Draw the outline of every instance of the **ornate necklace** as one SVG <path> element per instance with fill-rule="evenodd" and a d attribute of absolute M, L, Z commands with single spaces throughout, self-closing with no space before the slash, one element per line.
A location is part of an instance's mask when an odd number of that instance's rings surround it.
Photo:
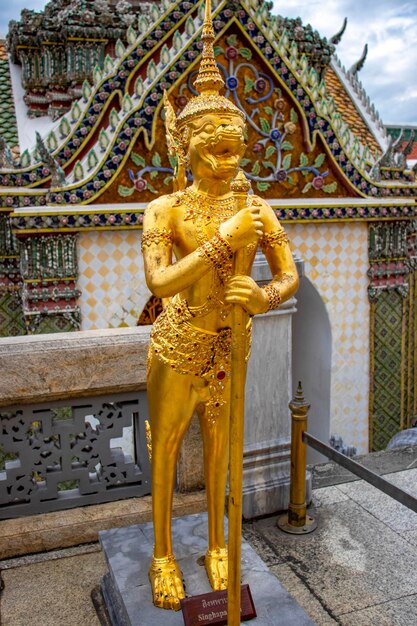
<path fill-rule="evenodd" d="M 214 222 L 218 225 L 235 214 L 236 210 L 235 205 L 235 200 L 233 196 L 224 199 L 210 198 L 188 188 L 181 193 L 180 199 L 186 206 L 188 210 L 186 214 L 185 219 L 205 218 L 205 222 Z"/>
<path fill-rule="evenodd" d="M 225 199 L 208 198 L 188 188 L 176 196 L 187 208 L 184 220 L 191 220 L 195 226 L 196 237 L 198 245 L 202 245 L 212 237 L 214 233 L 219 227 L 221 223 L 232 217 L 235 213 L 235 200 L 233 196 Z"/>

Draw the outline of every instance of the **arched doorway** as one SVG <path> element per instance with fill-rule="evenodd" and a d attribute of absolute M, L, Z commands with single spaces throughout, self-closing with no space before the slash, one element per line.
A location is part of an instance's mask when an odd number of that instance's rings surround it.
<path fill-rule="evenodd" d="M 330 322 L 325 305 L 317 290 L 307 277 L 303 276 L 300 280 L 300 286 L 296 295 L 297 301 L 297 311 L 293 317 L 292 348 L 292 376 L 294 393 L 299 380 L 302 382 L 304 396 L 311 406 L 308 418 L 308 431 L 327 444 L 330 434 L 330 395 L 332 347 Z M 322 455 L 309 448 L 307 458 L 308 463 L 327 460 Z"/>
<path fill-rule="evenodd" d="M 152 325 L 156 319 L 163 309 L 162 300 L 158 297 L 152 295 L 148 300 L 137 321 L 137 326 L 148 325 Z"/>

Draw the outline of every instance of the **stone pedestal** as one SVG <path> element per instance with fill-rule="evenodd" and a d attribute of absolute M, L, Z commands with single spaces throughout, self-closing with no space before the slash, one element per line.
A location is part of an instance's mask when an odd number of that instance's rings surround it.
<path fill-rule="evenodd" d="M 279 309 L 256 317 L 253 323 L 253 337 L 252 352 L 248 368 L 245 398 L 245 437 L 243 471 L 243 514 L 245 518 L 251 518 L 285 509 L 288 505 L 290 456 L 290 421 L 288 405 L 291 391 L 291 316 L 295 309 L 295 300 L 291 299 Z"/>
<path fill-rule="evenodd" d="M 252 352 L 248 366 L 245 401 L 245 436 L 243 470 L 243 515 L 247 519 L 283 510 L 288 507 L 289 497 L 290 451 L 290 415 L 288 406 L 292 394 L 291 360 L 292 348 L 291 319 L 296 310 L 296 301 L 293 297 L 275 310 L 255 317 L 253 321 L 253 331 Z M 263 255 L 257 254 L 251 275 L 261 286 L 271 280 L 270 270 Z M 302 264 L 297 262 L 298 272 L 302 273 Z"/>
<path fill-rule="evenodd" d="M 109 570 L 102 580 L 102 590 L 113 626 L 180 626 L 184 624 L 182 613 L 155 608 L 152 602 L 152 596 L 148 578 L 148 569 L 152 552 L 153 538 L 152 524 L 140 525 L 114 529 L 100 533 L 100 540 Z M 265 564 L 249 545 L 243 540 L 242 547 L 242 584 L 249 584 L 257 613 L 257 618 L 247 623 L 256 626 L 315 626 L 312 621 L 269 570 Z M 187 596 L 192 596 L 211 592 L 202 559 L 207 548 L 207 514 L 199 514 L 173 519 L 173 542 L 177 559 L 185 580 Z"/>

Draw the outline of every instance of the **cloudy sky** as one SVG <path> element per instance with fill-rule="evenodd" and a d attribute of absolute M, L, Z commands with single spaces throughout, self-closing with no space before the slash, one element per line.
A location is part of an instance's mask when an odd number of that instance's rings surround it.
<path fill-rule="evenodd" d="M 384 123 L 417 125 L 417 0 L 381 0 L 369 2 L 365 0 L 298 0 L 274 0 L 274 12 L 290 17 L 301 16 L 303 23 L 309 23 L 323 36 L 330 37 L 338 31 L 342 25 L 344 17 L 348 17 L 348 26 L 341 42 L 337 48 L 337 53 L 343 64 L 348 68 L 360 58 L 364 45 L 368 43 L 368 57 L 360 75 L 366 90 L 379 111 Z M 19 19 L 21 8 L 43 9 L 46 0 L 2 0 L 0 10 L 0 33 L 6 33 L 9 19 Z"/>

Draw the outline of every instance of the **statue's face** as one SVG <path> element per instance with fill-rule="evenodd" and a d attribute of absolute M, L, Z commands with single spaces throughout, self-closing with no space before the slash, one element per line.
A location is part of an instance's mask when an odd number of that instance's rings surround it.
<path fill-rule="evenodd" d="M 208 178 L 227 180 L 234 178 L 238 170 L 239 164 L 246 148 L 244 136 L 245 125 L 243 121 L 238 115 L 228 114 L 206 114 L 199 120 L 192 123 L 188 152 L 191 170 L 195 179 Z"/>

